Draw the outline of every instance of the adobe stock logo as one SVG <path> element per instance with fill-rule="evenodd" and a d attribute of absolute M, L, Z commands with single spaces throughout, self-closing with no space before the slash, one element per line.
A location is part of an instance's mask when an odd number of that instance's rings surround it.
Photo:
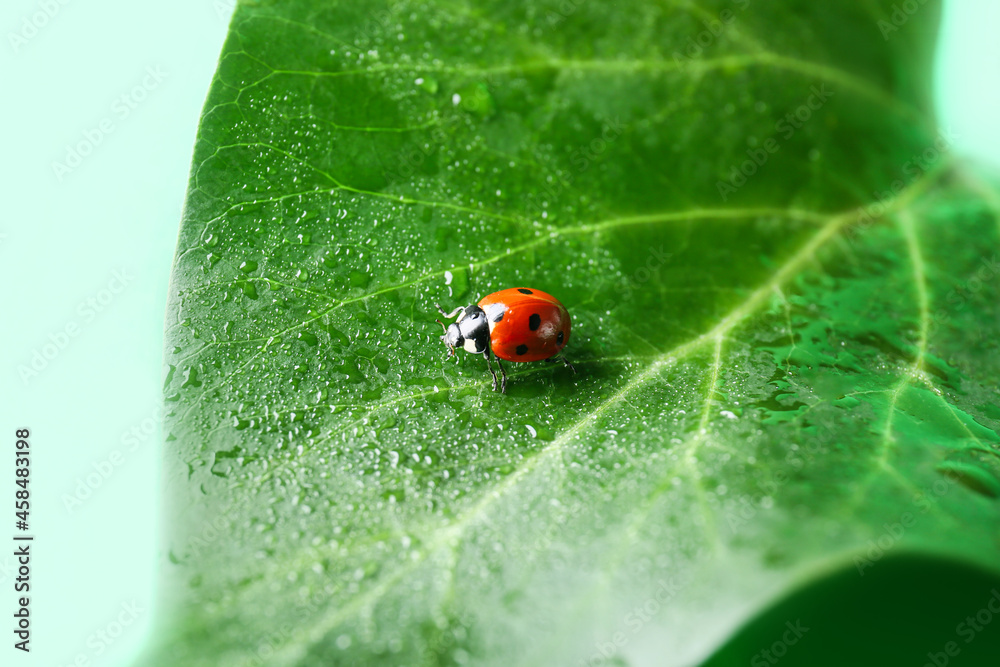
<path fill-rule="evenodd" d="M 917 13 L 921 7 L 927 3 L 927 0 L 903 0 L 903 2 L 892 5 L 892 11 L 888 20 L 881 19 L 876 23 L 884 39 L 888 41 L 893 32 L 897 32 L 909 21 L 911 17 Z"/>
<path fill-rule="evenodd" d="M 41 31 L 59 12 L 62 6 L 68 4 L 71 0 L 41 0 L 38 5 L 38 10 L 23 18 L 19 31 L 8 33 L 8 41 L 15 54 Z"/>
<path fill-rule="evenodd" d="M 584 172 L 609 149 L 628 127 L 622 123 L 619 117 L 603 120 L 600 132 L 586 143 L 578 146 L 570 155 L 570 159 L 575 169 L 572 173 L 564 173 L 560 179 L 542 179 L 535 192 L 529 193 L 526 197 L 528 207 L 544 219 L 549 217 L 548 207 L 550 201 L 554 202 L 566 194 L 568 189 L 573 186 L 576 176 Z"/>
<path fill-rule="evenodd" d="M 758 143 L 756 137 L 749 138 L 754 142 L 746 151 L 747 159 L 741 163 L 732 165 L 726 179 L 717 181 L 716 186 L 720 196 L 724 202 L 741 188 L 766 165 L 772 155 L 776 154 L 783 147 L 778 137 L 787 142 L 813 118 L 836 93 L 823 84 L 809 88 L 809 96 L 799 105 L 787 113 L 774 124 L 774 134 Z"/>
<path fill-rule="evenodd" d="M 666 607 L 692 582 L 688 579 L 679 577 L 660 578 L 649 585 L 649 596 L 641 603 L 636 605 L 624 616 L 623 623 L 630 633 L 620 629 L 605 639 L 594 643 L 594 651 L 588 658 L 577 661 L 577 667 L 599 667 L 605 665 L 618 664 L 620 651 L 650 623 L 654 621 L 657 615 Z"/>
<path fill-rule="evenodd" d="M 681 44 L 681 48 L 674 51 L 672 55 L 674 63 L 678 66 L 678 70 L 683 71 L 690 69 L 718 39 L 722 37 L 737 20 L 737 13 L 732 9 L 727 7 L 720 10 L 716 16 L 702 19 L 700 23 L 705 28 L 695 35 L 688 37 L 687 41 Z M 752 0 L 732 0 L 732 2 L 740 12 L 747 10 Z"/>
<path fill-rule="evenodd" d="M 786 629 L 781 638 L 772 643 L 768 648 L 763 649 L 753 656 L 751 660 L 751 667 L 765 667 L 775 664 L 788 653 L 789 648 L 794 645 L 808 632 L 810 628 L 802 625 L 802 621 L 798 619 L 793 623 L 789 620 L 785 625 Z"/>
<path fill-rule="evenodd" d="M 54 174 L 59 182 L 83 163 L 84 159 L 94 153 L 97 147 L 104 143 L 105 139 L 117 129 L 119 123 L 124 121 L 148 98 L 149 94 L 161 85 L 167 75 L 159 66 L 147 66 L 141 82 L 116 98 L 110 105 L 110 114 L 99 120 L 95 126 L 87 128 L 82 132 L 82 138 L 74 143 L 65 145 L 65 154 L 62 161 L 54 160 L 51 165 Z"/>
<path fill-rule="evenodd" d="M 604 303 L 604 311 L 610 312 L 622 303 L 626 303 L 633 298 L 633 293 L 652 278 L 658 275 L 659 269 L 669 261 L 673 254 L 664 251 L 663 245 L 650 249 L 645 262 L 641 264 L 637 261 L 633 266 L 638 266 L 630 274 L 620 276 L 613 284 L 617 297 L 609 296 Z"/>
<path fill-rule="evenodd" d="M 112 277 L 104 287 L 91 296 L 79 302 L 75 311 L 80 319 L 70 319 L 62 328 L 48 334 L 48 340 L 39 348 L 32 349 L 29 363 L 18 365 L 18 373 L 25 386 L 47 368 L 51 362 L 59 356 L 82 331 L 84 326 L 93 322 L 125 289 L 134 278 L 126 269 L 112 271 Z"/>
<path fill-rule="evenodd" d="M 114 449 L 105 457 L 91 463 L 91 470 L 84 476 L 78 476 L 72 493 L 64 493 L 61 498 L 68 514 L 72 514 L 82 507 L 86 501 L 126 463 L 143 444 L 151 439 L 162 422 L 162 411 L 157 405 L 143 421 L 135 424 L 120 436 L 121 448 Z"/>
<path fill-rule="evenodd" d="M 996 617 L 1000 617 L 1000 590 L 994 588 L 989 591 L 990 596 L 978 611 L 965 617 L 955 628 L 955 634 L 967 644 L 973 642 L 993 621 Z M 940 651 L 932 651 L 927 653 L 928 660 L 921 667 L 945 667 L 951 663 L 952 659 L 958 656 L 962 650 L 962 645 L 955 641 L 948 641 Z M 958 665 L 967 664 L 960 661 L 956 661 Z"/>
<path fill-rule="evenodd" d="M 89 635 L 86 640 L 86 650 L 77 652 L 71 662 L 60 662 L 58 667 L 89 667 L 112 647 L 126 631 L 131 626 L 141 617 L 145 614 L 147 608 L 140 606 L 134 599 L 128 602 L 122 602 L 109 620 L 101 625 L 97 630 Z"/>

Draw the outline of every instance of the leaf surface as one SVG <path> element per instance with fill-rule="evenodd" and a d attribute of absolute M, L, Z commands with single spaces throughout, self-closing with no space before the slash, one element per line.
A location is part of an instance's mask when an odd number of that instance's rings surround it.
<path fill-rule="evenodd" d="M 162 646 L 149 662 L 192 665 L 495 665 L 684 664 L 702 657 L 767 600 L 835 566 L 870 568 L 893 549 L 946 555 L 996 568 L 999 482 L 997 390 L 1000 276 L 996 193 L 941 152 L 948 145 L 929 112 L 929 68 L 938 8 L 929 2 L 887 41 L 878 30 L 892 3 L 618 2 L 292 2 L 239 4 L 203 114 L 174 270 L 167 319 L 167 503 L 171 524 Z M 508 395 L 494 393 L 481 357 L 446 361 L 434 303 L 450 309 L 512 285 L 556 294 L 573 315 L 573 337 L 567 351 L 579 373 L 554 364 L 512 364 Z"/>

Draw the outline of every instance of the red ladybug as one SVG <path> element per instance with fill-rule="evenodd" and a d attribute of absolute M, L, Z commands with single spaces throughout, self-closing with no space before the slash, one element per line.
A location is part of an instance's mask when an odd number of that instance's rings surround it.
<path fill-rule="evenodd" d="M 507 375 L 499 359 L 517 362 L 561 360 L 575 372 L 575 368 L 563 357 L 556 357 L 569 341 L 571 324 L 569 313 L 556 298 L 537 289 L 518 287 L 503 290 L 487 295 L 476 305 L 458 308 L 447 314 L 440 305 L 434 304 L 445 318 L 458 316 L 455 322 L 447 326 L 438 319 L 445 331 L 441 338 L 449 349 L 450 356 L 454 355 L 455 348 L 460 347 L 472 354 L 483 354 L 493 377 L 493 389 L 497 391 L 497 377 L 491 363 L 491 352 L 496 355 L 502 378 L 499 391 L 506 392 Z"/>

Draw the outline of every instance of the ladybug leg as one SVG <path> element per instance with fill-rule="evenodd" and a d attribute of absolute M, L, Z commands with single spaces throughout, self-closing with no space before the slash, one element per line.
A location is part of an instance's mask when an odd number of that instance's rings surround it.
<path fill-rule="evenodd" d="M 462 307 L 458 307 L 450 313 L 446 312 L 439 304 L 435 303 L 434 305 L 443 316 L 449 319 L 456 317 L 460 313 L 465 309 Z"/>
<path fill-rule="evenodd" d="M 564 365 L 568 367 L 575 373 L 577 372 L 574 366 L 563 356 L 558 356 L 556 357 L 552 357 L 545 359 L 545 363 L 550 363 L 557 360 L 561 361 Z"/>
<path fill-rule="evenodd" d="M 506 392 L 507 379 L 507 375 L 505 370 L 500 361 L 500 357 L 497 357 L 496 362 L 501 371 L 502 376 L 501 389 L 501 394 Z"/>
<path fill-rule="evenodd" d="M 498 381 L 496 373 L 492 368 L 491 357 L 491 352 L 488 346 L 487 349 L 483 351 L 483 355 L 487 362 L 488 368 L 492 376 L 493 380 L 492 388 L 495 392 L 498 388 Z M 504 376 L 504 382 L 503 386 L 505 390 L 505 384 L 506 376 Z M 499 358 L 497 362 L 499 366 Z M 501 369 L 502 372 L 502 366 Z"/>

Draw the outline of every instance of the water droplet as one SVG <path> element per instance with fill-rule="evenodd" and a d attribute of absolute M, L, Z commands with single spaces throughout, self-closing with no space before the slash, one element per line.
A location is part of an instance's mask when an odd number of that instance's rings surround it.
<path fill-rule="evenodd" d="M 330 335 L 334 342 L 344 345 L 348 344 L 350 340 L 346 334 L 331 326 L 325 328 Z"/>
<path fill-rule="evenodd" d="M 255 271 L 258 266 L 257 262 L 252 260 L 248 260 L 241 263 L 239 267 L 239 270 L 245 273 L 249 273 Z"/>
<path fill-rule="evenodd" d="M 463 296 L 469 289 L 469 281 L 468 270 L 464 268 L 453 268 L 450 272 L 452 277 L 450 281 L 445 284 L 449 286 L 450 293 L 449 297 L 457 298 Z"/>
<path fill-rule="evenodd" d="M 348 278 L 350 286 L 356 288 L 366 288 L 370 281 L 370 275 L 359 271 L 355 270 L 350 272 Z"/>
<path fill-rule="evenodd" d="M 465 87 L 458 91 L 452 98 L 453 104 L 459 106 L 462 110 L 481 118 L 487 118 L 493 115 L 496 111 L 496 104 L 486 85 L 482 83 L 476 83 Z"/>
<path fill-rule="evenodd" d="M 435 94 L 438 90 L 439 86 L 436 79 L 429 77 L 420 77 L 415 80 L 416 85 L 429 94 Z"/>
<path fill-rule="evenodd" d="M 184 381 L 181 386 L 182 388 L 195 387 L 200 387 L 202 383 L 198 378 L 198 370 L 193 367 L 189 367 L 183 371 Z"/>

